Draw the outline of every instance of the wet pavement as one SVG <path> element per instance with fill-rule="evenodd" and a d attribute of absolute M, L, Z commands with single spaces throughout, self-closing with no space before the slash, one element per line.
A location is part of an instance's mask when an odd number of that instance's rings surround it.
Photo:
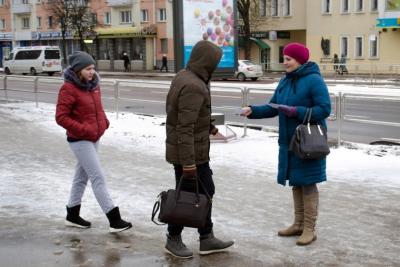
<path fill-rule="evenodd" d="M 164 254 L 165 227 L 156 226 L 150 220 L 151 210 L 157 194 L 162 190 L 169 188 L 173 180 L 171 166 L 165 162 L 162 152 L 158 157 L 151 153 L 104 145 L 100 149 L 100 157 L 107 174 L 107 181 L 115 203 L 120 206 L 122 216 L 133 222 L 133 229 L 117 234 L 109 234 L 107 221 L 96 202 L 89 187 L 85 194 L 82 216 L 92 222 L 92 228 L 84 230 L 64 227 L 65 205 L 68 195 L 75 160 L 68 148 L 62 131 L 52 131 L 42 126 L 46 121 L 13 117 L 11 109 L 0 102 L 0 170 L 2 184 L 0 188 L 0 266 L 149 266 L 200 266 L 204 267 L 219 266 L 239 267 L 248 266 L 400 266 L 400 188 L 392 185 L 349 182 L 343 180 L 326 182 L 320 186 L 320 214 L 317 228 L 318 240 L 308 247 L 295 246 L 296 238 L 282 238 L 277 236 L 276 231 L 292 221 L 292 206 L 290 189 L 276 184 L 273 179 L 264 179 L 275 176 L 274 168 L 262 166 L 256 170 L 236 167 L 235 162 L 211 162 L 214 173 L 216 188 L 213 215 L 216 237 L 235 239 L 235 245 L 229 252 L 206 256 L 198 256 L 198 237 L 195 229 L 185 229 L 183 238 L 187 245 L 196 254 L 192 260 L 178 260 Z"/>

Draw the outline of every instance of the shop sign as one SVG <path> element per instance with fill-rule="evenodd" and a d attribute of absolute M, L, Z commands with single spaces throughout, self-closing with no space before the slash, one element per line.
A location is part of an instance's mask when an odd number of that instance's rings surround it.
<path fill-rule="evenodd" d="M 270 34 L 266 31 L 254 31 L 256 32 L 251 32 L 251 37 L 259 39 L 267 39 L 269 35 Z"/>
<path fill-rule="evenodd" d="M 33 40 L 46 39 L 57 39 L 62 38 L 62 33 L 57 31 L 58 32 L 32 32 L 32 38 Z M 66 32 L 65 36 L 68 38 L 70 38 L 72 37 L 71 32 Z"/>
<path fill-rule="evenodd" d="M 13 34 L 11 33 L 0 33 L 0 40 L 12 40 L 13 38 Z"/>

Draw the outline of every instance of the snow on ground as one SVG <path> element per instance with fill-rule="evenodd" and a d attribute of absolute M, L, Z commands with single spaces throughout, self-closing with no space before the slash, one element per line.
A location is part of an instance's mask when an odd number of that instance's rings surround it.
<path fill-rule="evenodd" d="M 355 182 L 364 181 L 378 184 L 382 183 L 400 186 L 400 148 L 395 146 L 375 146 L 359 144 L 344 145 L 339 148 L 331 148 L 331 153 L 328 158 L 327 176 L 339 179 L 344 176 L 348 182 Z M 112 124 L 102 139 L 101 144 L 114 146 L 127 151 L 134 150 L 159 157 L 163 157 L 165 152 L 165 134 L 165 117 L 157 117 L 136 115 L 132 113 L 121 113 L 118 120 L 113 112 L 107 114 Z M 271 170 L 276 170 L 278 149 L 276 133 L 271 133 L 248 129 L 248 137 L 241 138 L 242 128 L 231 127 L 240 137 L 231 143 L 212 143 L 211 156 L 213 164 L 226 164 L 231 162 L 233 166 L 253 170 L 266 167 Z M 2 106 L 7 106 L 10 115 L 37 122 L 50 131 L 63 135 L 65 131 L 54 122 L 55 105 L 41 103 L 38 109 L 34 108 L 34 103 L 13 103 Z"/>
<path fill-rule="evenodd" d="M 84 195 L 82 214 L 93 223 L 93 228 L 83 231 L 63 227 L 64 207 L 67 200 L 75 161 L 65 139 L 65 131 L 54 122 L 55 105 L 40 103 L 37 109 L 33 103 L 2 101 L 0 105 L 0 176 L 2 183 L 0 190 L 0 257 L 4 266 L 202 266 L 258 267 L 264 266 L 398 266 L 400 242 L 397 233 L 400 228 L 398 218 L 400 211 L 398 206 L 400 187 L 400 151 L 397 147 L 354 144 L 332 149 L 328 159 L 328 182 L 320 185 L 320 215 L 318 219 L 318 240 L 313 244 L 304 248 L 295 245 L 295 238 L 279 238 L 275 231 L 291 223 L 293 210 L 290 189 L 276 184 L 277 157 L 278 150 L 276 133 L 248 130 L 248 136 L 228 143 L 212 143 L 211 148 L 211 165 L 213 169 L 216 191 L 213 207 L 213 217 L 216 235 L 223 238 L 233 238 L 236 244 L 228 253 L 204 257 L 198 257 L 198 238 L 195 229 L 185 229 L 183 237 L 188 247 L 194 251 L 196 257 L 190 261 L 176 261 L 164 254 L 165 228 L 156 226 L 150 222 L 150 215 L 156 195 L 161 191 L 173 186 L 173 170 L 165 160 L 165 118 L 135 115 L 130 113 L 121 113 L 118 120 L 115 113 L 107 113 L 112 124 L 102 139 L 99 154 L 113 201 L 120 206 L 122 215 L 133 222 L 133 229 L 116 236 L 107 234 L 107 223 L 89 187 Z M 240 137 L 242 129 L 232 127 Z"/>

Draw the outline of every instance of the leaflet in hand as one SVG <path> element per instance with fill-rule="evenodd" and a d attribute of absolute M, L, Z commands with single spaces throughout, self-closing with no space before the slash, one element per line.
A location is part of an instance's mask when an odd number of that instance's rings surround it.
<path fill-rule="evenodd" d="M 237 115 L 243 115 L 245 113 L 245 109 L 241 107 L 242 108 L 239 108 L 235 109 L 235 110 L 234 114 Z"/>

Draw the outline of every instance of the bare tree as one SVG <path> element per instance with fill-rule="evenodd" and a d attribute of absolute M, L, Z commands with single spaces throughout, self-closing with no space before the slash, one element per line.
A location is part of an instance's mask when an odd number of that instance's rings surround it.
<path fill-rule="evenodd" d="M 95 36 L 96 32 L 95 31 L 96 26 L 98 26 L 96 13 L 92 13 L 89 7 L 89 0 L 68 0 L 72 2 L 71 3 L 69 26 L 78 37 L 80 45 L 80 50 L 88 52 L 88 50 L 84 40 L 91 36 Z"/>
<path fill-rule="evenodd" d="M 68 28 L 69 14 L 70 8 L 69 10 L 68 4 L 70 0 L 48 0 L 46 4 L 46 8 L 48 12 L 52 15 L 55 21 L 58 22 L 60 27 L 62 38 L 61 43 L 62 41 L 62 46 L 61 48 L 63 56 L 63 65 L 66 66 L 67 62 L 67 50 L 66 52 L 67 43 L 66 36 Z"/>
<path fill-rule="evenodd" d="M 66 49 L 67 45 L 67 41 L 66 39 L 68 30 L 73 36 L 78 36 L 80 45 L 80 50 L 84 51 L 88 50 L 84 42 L 85 39 L 95 35 L 95 29 L 98 24 L 96 16 L 96 13 L 92 13 L 90 9 L 88 0 L 48 0 L 47 5 L 47 9 L 52 16 L 59 25 L 61 31 L 62 37 L 62 51 L 64 60 L 63 61 L 64 67 L 67 63 L 67 53 Z"/>
<path fill-rule="evenodd" d="M 251 47 L 250 36 L 251 38 L 251 31 L 257 30 L 260 25 L 266 25 L 269 23 L 269 19 L 267 16 L 269 9 L 271 5 L 271 0 L 238 0 L 237 3 L 238 11 L 240 15 L 239 23 L 242 28 L 243 32 L 242 31 L 245 47 L 245 59 L 250 59 Z"/>

